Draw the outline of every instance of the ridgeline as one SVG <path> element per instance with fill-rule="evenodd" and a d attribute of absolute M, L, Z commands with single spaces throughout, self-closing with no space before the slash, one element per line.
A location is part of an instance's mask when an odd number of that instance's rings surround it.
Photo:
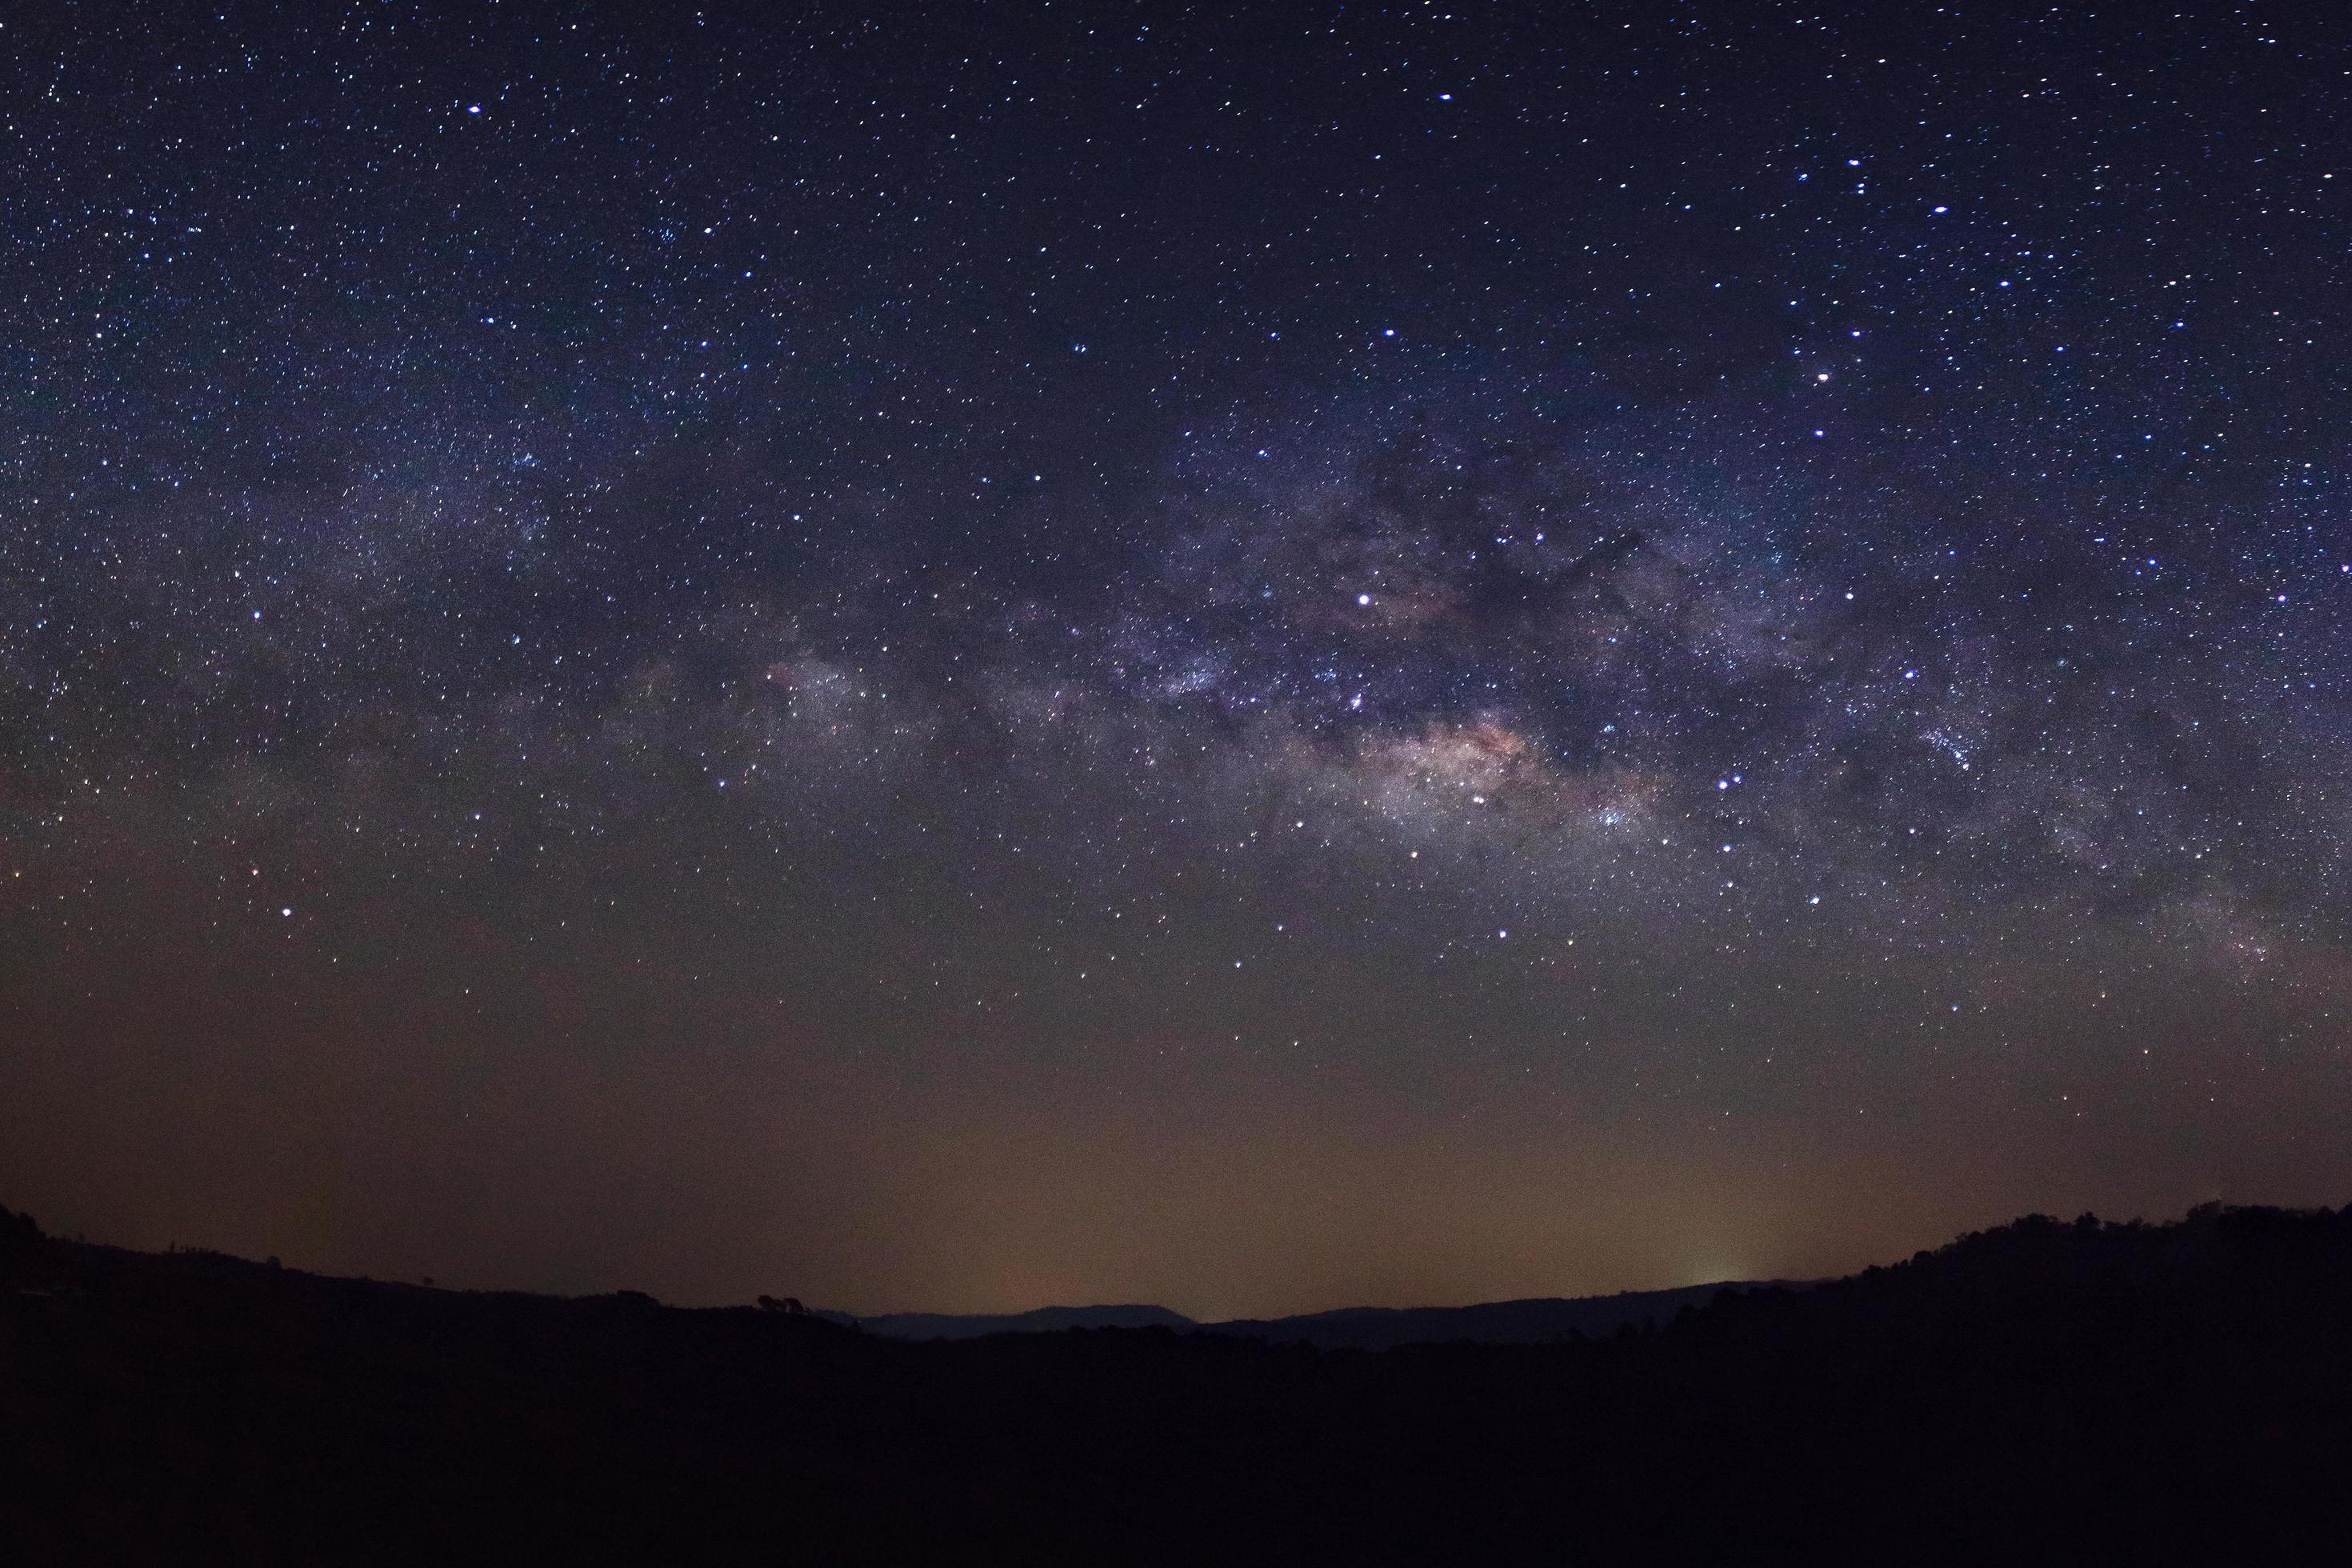
<path fill-rule="evenodd" d="M 2206 1206 L 2170 1225 L 2027 1218 L 1840 1281 L 1727 1290 L 1597 1337 L 1331 1349 L 1185 1328 L 1087 1328 L 912 1343 L 791 1310 L 668 1308 L 635 1292 L 572 1300 L 328 1278 L 205 1252 L 144 1254 L 45 1237 L 29 1219 L 0 1213 L 0 1551 L 8 1562 L 1465 1562 L 1787 1557 L 2249 1561 L 2339 1531 L 2352 1514 L 2352 1213 Z"/>

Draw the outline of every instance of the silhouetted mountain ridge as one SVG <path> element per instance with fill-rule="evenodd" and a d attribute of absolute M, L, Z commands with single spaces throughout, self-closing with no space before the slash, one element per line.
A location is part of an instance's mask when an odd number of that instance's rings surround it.
<path fill-rule="evenodd" d="M 1353 1348 L 1379 1350 L 1429 1343 L 1537 1344 L 1577 1335 L 1601 1338 L 1628 1325 L 1667 1323 L 1685 1309 L 1703 1305 L 1721 1291 L 1763 1288 L 1745 1281 L 1580 1298 L 1532 1298 L 1453 1307 L 1393 1308 L 1357 1307 L 1271 1320 L 1234 1320 L 1203 1326 L 1210 1331 L 1263 1340 L 1275 1343 L 1306 1343 L 1327 1349 Z"/>
<path fill-rule="evenodd" d="M 2352 1523 L 2352 1211 L 2206 1207 L 2168 1226 L 2029 1217 L 1839 1281 L 1717 1291 L 1673 1313 L 1538 1343 L 1407 1342 L 1377 1355 L 1194 1329 L 1095 1327 L 910 1344 L 788 1308 L 671 1309 L 635 1291 L 572 1300 L 325 1278 L 208 1253 L 144 1254 L 54 1240 L 0 1215 L 0 1554 L 5 1562 L 1375 1562 L 1754 1559 L 2302 1561 Z"/>
<path fill-rule="evenodd" d="M 820 1313 L 830 1321 L 893 1338 L 918 1341 L 940 1339 L 959 1340 L 1006 1332 L 1055 1332 L 1072 1329 L 1135 1328 L 1190 1329 L 1198 1326 L 1191 1319 L 1165 1308 L 1146 1304 L 1116 1304 L 1076 1307 L 1051 1306 L 1012 1314 L 959 1314 L 908 1312 L 858 1316 L 833 1311 Z"/>

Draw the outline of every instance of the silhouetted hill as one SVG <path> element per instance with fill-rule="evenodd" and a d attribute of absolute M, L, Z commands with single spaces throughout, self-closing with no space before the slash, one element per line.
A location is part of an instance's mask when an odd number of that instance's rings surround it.
<path fill-rule="evenodd" d="M 909 1344 L 786 1310 L 668 1309 L 635 1293 L 569 1300 L 329 1279 L 200 1252 L 153 1256 L 47 1239 L 12 1217 L 0 1222 L 0 1562 L 1414 1562 L 1778 1560 L 2166 1562 L 2335 1561 L 2352 1465 L 2352 1213 L 2209 1208 L 2163 1226 L 2026 1219 L 1864 1274 L 1801 1289 L 1727 1290 L 1661 1324 L 1540 1344 L 1415 1344 L 1374 1354 L 1171 1329 L 1092 1329 Z"/>

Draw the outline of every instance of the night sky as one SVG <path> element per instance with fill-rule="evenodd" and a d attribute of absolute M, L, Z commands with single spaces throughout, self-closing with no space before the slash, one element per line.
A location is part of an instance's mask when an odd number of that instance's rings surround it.
<path fill-rule="evenodd" d="M 0 1200 L 97 1240 L 204 1246 L 376 1277 L 730 1301 L 770 1289 L 859 1311 L 1149 1299 L 1200 1316 L 1557 1294 L 1846 1270 L 2028 1210 L 2158 1217 L 2204 1199 L 2338 1204 L 2352 1196 L 2352 26 L 2328 5 L 1555 4 L 680 7 L 84 2 L 10 9 L 0 52 Z"/>

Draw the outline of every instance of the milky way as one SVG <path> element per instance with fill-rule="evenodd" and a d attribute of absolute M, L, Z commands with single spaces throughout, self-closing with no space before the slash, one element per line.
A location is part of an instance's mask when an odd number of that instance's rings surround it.
<path fill-rule="evenodd" d="M 849 1306 L 967 1308 L 1145 1296 L 1202 1312 L 1594 1289 L 1847 1266 L 2027 1207 L 2158 1213 L 2208 1197 L 2343 1202 L 2352 955 L 2347 310 L 2346 28 L 2298 7 L 1804 6 L 1080 7 L 631 15 L 624 8 L 95 5 L 7 23 L 0 484 L 0 1181 L 51 1222 L 131 1242 L 199 1241 L 352 1269 L 725 1300 L 780 1283 Z"/>

